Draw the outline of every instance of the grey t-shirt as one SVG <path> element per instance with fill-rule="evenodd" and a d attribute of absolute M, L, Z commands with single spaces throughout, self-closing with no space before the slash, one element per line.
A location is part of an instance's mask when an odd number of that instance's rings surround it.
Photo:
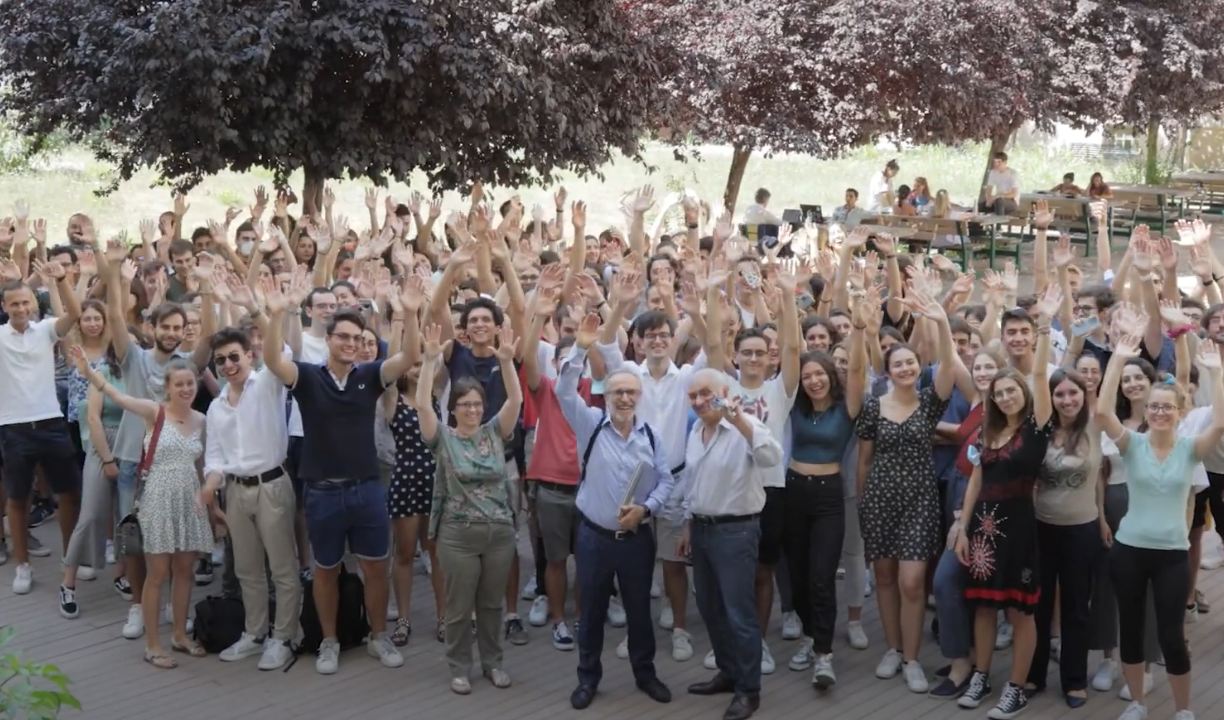
<path fill-rule="evenodd" d="M 126 394 L 135 398 L 159 401 L 165 400 L 165 364 L 156 363 L 153 351 L 131 344 L 121 367 Z M 145 422 L 137 413 L 125 412 L 121 421 L 112 453 L 118 460 L 138 463 L 141 457 L 145 432 Z M 191 358 L 190 353 L 175 351 L 174 357 Z"/>

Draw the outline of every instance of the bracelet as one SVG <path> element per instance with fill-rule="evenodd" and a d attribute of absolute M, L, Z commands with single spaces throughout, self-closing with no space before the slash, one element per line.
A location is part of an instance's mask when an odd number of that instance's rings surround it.
<path fill-rule="evenodd" d="M 697 230 L 700 226 L 696 223 L 689 223 L 688 225 L 687 223 L 687 228 L 691 230 Z"/>
<path fill-rule="evenodd" d="M 117 461 L 113 459 L 105 461 L 104 460 L 101 464 L 104 466 L 111 465 L 117 465 Z"/>
<path fill-rule="evenodd" d="M 1191 325 L 1185 325 L 1172 329 L 1167 332 L 1167 336 L 1172 340 L 1176 340 L 1185 334 L 1194 332 L 1194 327 Z"/>

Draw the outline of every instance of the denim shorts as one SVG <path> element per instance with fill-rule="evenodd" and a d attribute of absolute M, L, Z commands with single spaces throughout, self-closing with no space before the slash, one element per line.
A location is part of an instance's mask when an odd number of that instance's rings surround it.
<path fill-rule="evenodd" d="M 334 568 L 342 562 L 347 547 L 357 558 L 369 560 L 383 560 L 389 556 L 390 521 L 387 506 L 386 489 L 378 477 L 373 477 L 357 483 L 339 484 L 316 482 L 307 482 L 304 493 L 304 508 L 307 532 L 315 564 L 322 569 Z"/>
<path fill-rule="evenodd" d="M 118 501 L 117 508 L 117 522 L 131 513 L 134 506 L 137 489 L 137 477 L 138 463 L 128 461 L 118 460 L 118 474 L 116 484 L 116 489 Z"/>

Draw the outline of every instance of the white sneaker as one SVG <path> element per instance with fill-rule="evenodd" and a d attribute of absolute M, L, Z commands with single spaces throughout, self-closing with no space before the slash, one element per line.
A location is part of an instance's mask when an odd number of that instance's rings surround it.
<path fill-rule="evenodd" d="M 669 603 L 664 602 L 661 609 L 658 623 L 661 628 L 669 631 L 674 629 L 674 613 Z"/>
<path fill-rule="evenodd" d="M 532 603 L 528 616 L 528 621 L 531 626 L 536 627 L 542 627 L 546 625 L 548 621 L 548 598 L 544 595 L 538 595 Z"/>
<path fill-rule="evenodd" d="M 1132 702 L 1119 717 L 1118 720 L 1145 720 L 1148 716 L 1148 712 L 1146 707 L 1136 702 Z"/>
<path fill-rule="evenodd" d="M 535 577 L 533 575 L 524 587 L 521 594 L 521 599 L 526 600 L 534 600 L 538 594 L 538 590 Z"/>
<path fill-rule="evenodd" d="M 671 644 L 672 648 L 671 655 L 674 661 L 680 662 L 684 662 L 691 659 L 694 653 L 693 652 L 691 635 L 686 631 L 682 629 L 675 629 L 672 631 Z"/>
<path fill-rule="evenodd" d="M 389 633 L 383 632 L 376 636 L 372 635 L 367 641 L 366 645 L 368 654 L 372 657 L 378 658 L 383 666 L 389 668 L 398 668 L 404 665 L 404 660 L 401 654 L 391 641 Z"/>
<path fill-rule="evenodd" d="M 651 595 L 651 599 L 658 599 L 662 597 L 662 590 L 658 580 L 652 578 Z"/>
<path fill-rule="evenodd" d="M 854 649 L 859 650 L 867 649 L 869 644 L 867 636 L 863 627 L 861 621 L 849 621 L 846 628 L 849 645 Z"/>
<path fill-rule="evenodd" d="M 610 601 L 607 615 L 608 623 L 615 628 L 625 627 L 627 623 L 627 619 L 623 605 L 619 597 L 612 597 Z"/>
<path fill-rule="evenodd" d="M 929 684 L 926 676 L 921 664 L 917 661 L 912 661 L 904 663 L 904 673 L 906 684 L 911 692 L 924 694 L 929 691 Z"/>
<path fill-rule="evenodd" d="M 709 670 L 718 670 L 715 653 L 712 649 L 707 654 L 703 660 L 703 667 Z"/>
<path fill-rule="evenodd" d="M 893 679 L 899 672 L 903 662 L 901 653 L 897 650 L 893 649 L 889 649 L 885 654 L 876 669 L 876 676 L 881 679 Z"/>
<path fill-rule="evenodd" d="M 1149 672 L 1144 674 L 1143 686 L 1143 690 L 1145 698 L 1151 691 L 1153 687 L 1153 675 Z M 1130 701 L 1134 699 L 1130 691 L 1128 684 L 1124 681 L 1119 694 L 1119 698 L 1123 700 Z"/>
<path fill-rule="evenodd" d="M 1002 622 L 998 625 L 995 643 L 995 650 L 1001 650 L 1005 649 L 1012 644 L 1013 636 L 1013 629 L 1010 623 Z"/>
<path fill-rule="evenodd" d="M 76 577 L 78 580 L 87 581 L 92 581 L 96 579 L 97 575 L 96 571 L 91 567 L 82 565 L 77 568 Z"/>
<path fill-rule="evenodd" d="M 333 638 L 325 638 L 322 642 L 317 653 L 316 664 L 316 670 L 319 674 L 328 675 L 334 674 L 338 671 L 340 647 L 337 639 Z"/>
<path fill-rule="evenodd" d="M 225 555 L 225 546 L 223 541 L 215 541 L 210 558 L 211 565 L 215 567 L 220 567 L 224 565 Z"/>
<path fill-rule="evenodd" d="M 1102 662 L 1092 680 L 1092 685 L 1093 689 L 1099 692 L 1106 692 L 1110 690 L 1119 676 L 1119 667 L 1117 663 L 1111 659 L 1107 659 Z"/>
<path fill-rule="evenodd" d="M 836 683 L 836 677 L 833 670 L 832 663 L 832 654 L 824 654 L 816 657 L 812 680 L 812 684 L 819 690 L 825 690 Z"/>
<path fill-rule="evenodd" d="M 565 622 L 564 621 L 554 625 L 552 635 L 552 643 L 555 649 L 562 651 L 572 651 L 576 644 Z"/>
<path fill-rule="evenodd" d="M 12 593 L 22 595 L 30 593 L 32 587 L 33 575 L 30 563 L 21 563 L 16 566 L 15 574 L 12 586 Z"/>
<path fill-rule="evenodd" d="M 386 609 L 387 620 L 392 622 L 398 620 L 399 615 L 398 610 L 398 605 L 394 596 L 394 593 L 390 593 L 388 598 L 387 611 Z"/>
<path fill-rule="evenodd" d="M 794 640 L 799 638 L 802 634 L 802 625 L 796 613 L 793 611 L 783 614 L 782 635 L 784 640 Z"/>
<path fill-rule="evenodd" d="M 258 669 L 264 671 L 270 671 L 279 669 L 287 664 L 292 657 L 292 651 L 284 640 L 277 640 L 269 638 L 263 643 L 263 652 L 258 664 Z"/>
<path fill-rule="evenodd" d="M 620 659 L 627 659 L 629 656 L 628 636 L 626 635 L 616 648 L 616 656 Z"/>
<path fill-rule="evenodd" d="M 1195 716 L 1193 712 L 1187 709 L 1179 711 L 1174 715 L 1173 720 L 1195 720 Z"/>
<path fill-rule="evenodd" d="M 1199 616 L 1199 612 L 1197 604 L 1193 604 L 1186 608 L 1184 620 L 1186 624 L 1190 624 L 1197 623 Z"/>
<path fill-rule="evenodd" d="M 867 576 L 864 593 L 865 597 L 870 597 L 874 594 L 875 582 L 873 573 L 869 572 Z"/>
<path fill-rule="evenodd" d="M 224 662 L 234 662 L 258 655 L 262 654 L 264 650 L 264 645 L 253 635 L 243 632 L 238 641 L 224 650 L 219 655 L 219 659 Z"/>
<path fill-rule="evenodd" d="M 793 671 L 802 671 L 811 667 L 816 660 L 816 658 L 813 648 L 813 638 L 804 638 L 799 650 L 791 659 L 788 664 L 788 668 Z"/>
<path fill-rule="evenodd" d="M 106 540 L 105 558 L 108 565 L 112 565 L 116 564 L 116 559 L 114 551 L 113 540 Z"/>
<path fill-rule="evenodd" d="M 125 639 L 134 640 L 144 636 L 145 629 L 141 605 L 135 604 L 129 607 L 128 618 L 122 629 L 122 635 Z"/>
<path fill-rule="evenodd" d="M 775 672 L 776 665 L 769 648 L 764 639 L 762 639 L 762 648 L 761 671 L 761 675 L 769 675 Z"/>

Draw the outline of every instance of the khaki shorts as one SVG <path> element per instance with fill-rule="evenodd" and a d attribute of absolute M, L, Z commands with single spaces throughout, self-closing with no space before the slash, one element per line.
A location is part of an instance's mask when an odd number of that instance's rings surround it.
<path fill-rule="evenodd" d="M 657 545 L 657 557 L 661 560 L 669 562 L 688 563 L 688 558 L 677 555 L 677 546 L 683 534 L 684 525 L 683 521 L 677 523 L 660 516 L 655 522 Z"/>
<path fill-rule="evenodd" d="M 535 498 L 534 503 L 539 532 L 543 542 L 545 558 L 549 562 L 562 562 L 573 554 L 579 521 L 575 506 L 577 494 L 563 491 L 537 483 L 533 483 Z"/>

